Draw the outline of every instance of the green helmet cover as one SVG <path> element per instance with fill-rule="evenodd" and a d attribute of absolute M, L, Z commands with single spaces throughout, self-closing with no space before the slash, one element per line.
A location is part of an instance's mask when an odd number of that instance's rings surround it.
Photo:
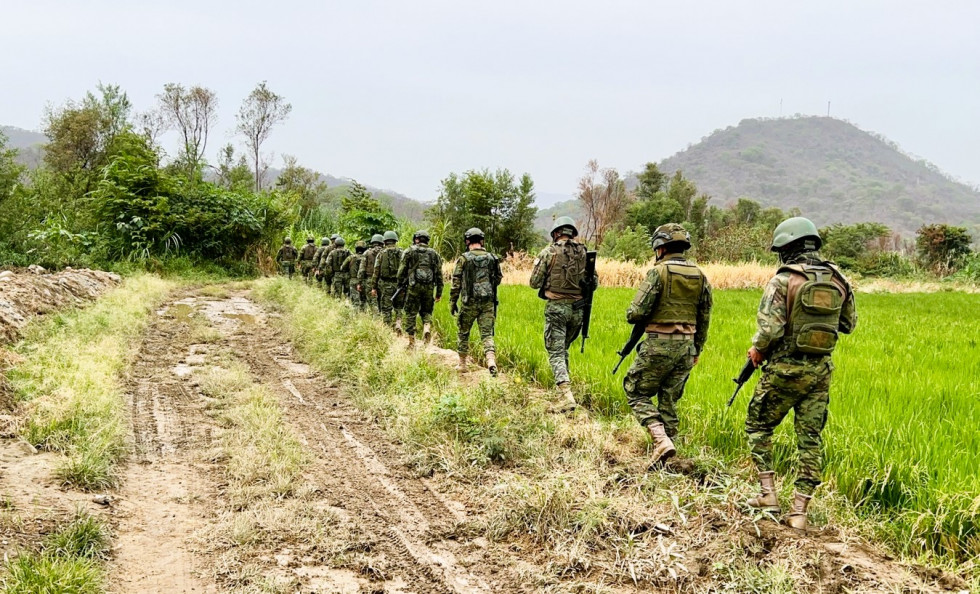
<path fill-rule="evenodd" d="M 788 245 L 800 239 L 807 238 L 814 238 L 817 250 L 822 244 L 822 240 L 816 227 L 813 222 L 806 218 L 802 217 L 792 217 L 779 224 L 774 231 L 771 251 L 778 252 Z"/>
<path fill-rule="evenodd" d="M 485 235 L 481 229 L 473 227 L 467 230 L 464 234 L 464 240 L 468 241 L 477 238 L 484 239 Z"/>
<path fill-rule="evenodd" d="M 321 240 L 321 246 L 326 246 L 330 243 L 331 239 L 328 237 L 323 237 Z"/>
<path fill-rule="evenodd" d="M 417 230 L 413 236 L 413 240 L 422 239 L 423 237 L 426 244 L 430 240 L 430 236 L 428 230 Z"/>
<path fill-rule="evenodd" d="M 578 234 L 577 226 L 572 218 L 567 216 L 557 217 L 550 232 L 553 235 L 564 227 L 570 227 L 572 231 L 571 236 L 576 238 Z"/>
<path fill-rule="evenodd" d="M 383 235 L 383 239 L 385 242 L 389 241 L 393 241 L 398 242 L 398 236 L 396 232 L 390 230 L 385 232 Z"/>
<path fill-rule="evenodd" d="M 284 240 L 284 243 L 289 244 L 293 243 L 290 237 L 286 237 Z"/>
<path fill-rule="evenodd" d="M 651 244 L 654 249 L 670 244 L 683 244 L 683 250 L 689 249 L 691 245 L 690 233 L 679 224 L 673 223 L 668 223 L 658 227 L 653 234 Z"/>
<path fill-rule="evenodd" d="M 345 240 L 341 237 L 337 237 L 334 242 L 337 247 L 341 247 L 345 246 Z"/>
<path fill-rule="evenodd" d="M 384 242 L 384 237 L 380 234 L 374 234 L 371 238 L 370 243 L 372 244 L 376 244 L 374 243 L 380 244 Z"/>
<path fill-rule="evenodd" d="M 355 244 L 355 252 L 360 253 L 366 250 L 366 245 L 364 241 L 362 240 L 358 240 Z"/>
<path fill-rule="evenodd" d="M 314 237 L 310 236 L 308 236 L 306 240 L 308 244 L 309 243 L 314 243 L 315 239 Z"/>

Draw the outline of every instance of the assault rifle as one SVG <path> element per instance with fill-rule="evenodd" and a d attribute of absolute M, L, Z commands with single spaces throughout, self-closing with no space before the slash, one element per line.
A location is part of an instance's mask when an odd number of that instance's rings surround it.
<path fill-rule="evenodd" d="M 392 296 L 391 299 L 392 304 L 395 304 L 397 299 L 403 293 L 407 287 L 407 285 L 400 285 Z"/>
<path fill-rule="evenodd" d="M 646 327 L 646 323 L 641 323 L 637 324 L 634 324 L 631 334 L 627 342 L 619 352 L 620 358 L 612 372 L 614 376 L 625 359 L 636 347 L 645 334 Z"/>
<path fill-rule="evenodd" d="M 733 394 L 729 400 L 726 406 L 731 407 L 738 393 L 742 387 L 751 377 L 755 371 L 756 367 L 751 358 L 747 358 L 746 362 L 742 369 L 737 377 L 733 379 L 737 386 Z"/>
<path fill-rule="evenodd" d="M 595 275 L 597 251 L 587 251 L 586 265 L 585 270 L 583 288 L 583 298 L 584 306 L 581 345 L 580 352 L 584 353 L 586 339 L 589 337 L 589 332 L 594 293 L 596 289 Z"/>

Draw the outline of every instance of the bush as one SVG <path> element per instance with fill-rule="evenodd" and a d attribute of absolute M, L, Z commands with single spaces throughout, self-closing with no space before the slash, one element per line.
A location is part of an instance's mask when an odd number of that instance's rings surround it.
<path fill-rule="evenodd" d="M 939 275 L 944 276 L 956 271 L 967 256 L 973 252 L 970 247 L 971 239 L 966 227 L 956 227 L 945 224 L 924 225 L 917 231 L 916 244 L 917 255 L 921 265 Z"/>
<path fill-rule="evenodd" d="M 653 258 L 653 250 L 650 244 L 650 235 L 647 229 L 640 224 L 635 227 L 627 227 L 621 230 L 607 233 L 599 250 L 599 255 L 608 258 L 625 261 L 632 261 L 638 263 L 645 263 Z"/>

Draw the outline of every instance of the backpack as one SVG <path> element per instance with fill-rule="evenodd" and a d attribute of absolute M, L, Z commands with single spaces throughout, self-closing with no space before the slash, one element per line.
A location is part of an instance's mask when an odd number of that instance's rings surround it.
<path fill-rule="evenodd" d="M 462 293 L 464 304 L 472 301 L 479 302 L 484 302 L 494 299 L 495 289 L 500 282 L 502 277 L 496 257 L 489 253 L 477 254 L 467 252 L 462 255 L 464 259 L 463 282 L 464 286 Z"/>
<path fill-rule="evenodd" d="M 787 265 L 780 268 L 779 272 L 792 272 L 787 291 L 787 316 L 788 326 L 784 339 L 788 342 L 791 352 L 812 355 L 830 355 L 834 350 L 838 337 L 839 322 L 844 302 L 850 290 L 845 281 L 828 266 L 800 265 Z"/>
<path fill-rule="evenodd" d="M 391 248 L 385 248 L 379 255 L 379 260 L 377 264 L 379 268 L 379 278 L 382 280 L 396 280 L 401 257 L 401 251 L 395 247 Z"/>
<path fill-rule="evenodd" d="M 311 244 L 306 244 L 302 251 L 302 260 L 312 260 L 317 248 Z"/>
<path fill-rule="evenodd" d="M 436 274 L 441 274 L 441 271 L 436 271 L 437 263 L 437 255 L 433 249 L 422 247 L 415 250 L 412 255 L 413 259 L 413 267 L 410 274 L 410 284 L 417 284 L 430 285 L 434 283 Z"/>
<path fill-rule="evenodd" d="M 554 245 L 552 259 L 546 282 L 541 290 L 549 290 L 556 293 L 568 295 L 583 295 L 582 284 L 584 279 L 587 257 L 587 248 L 582 244 L 572 241 L 568 241 L 562 245 Z"/>

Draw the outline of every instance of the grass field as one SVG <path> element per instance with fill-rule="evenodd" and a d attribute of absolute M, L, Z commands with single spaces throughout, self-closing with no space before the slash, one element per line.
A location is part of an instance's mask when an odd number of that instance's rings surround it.
<path fill-rule="evenodd" d="M 843 338 L 835 355 L 836 369 L 831 391 L 831 411 L 825 435 L 826 486 L 853 501 L 860 515 L 876 517 L 881 536 L 908 555 L 934 554 L 964 562 L 980 553 L 980 410 L 976 405 L 980 387 L 980 296 L 960 293 L 929 294 L 858 294 L 859 325 L 855 335 Z M 746 405 L 757 378 L 750 381 L 731 410 L 724 407 L 754 329 L 754 314 L 760 291 L 717 291 L 707 347 L 689 382 L 680 409 L 686 454 L 706 446 L 731 463 L 745 467 L 749 464 L 743 429 Z M 571 370 L 580 400 L 586 400 L 594 413 L 614 418 L 630 414 L 620 385 L 632 355 L 614 377 L 611 372 L 630 330 L 624 315 L 632 289 L 601 289 L 596 297 L 591 334 L 583 355 L 576 341 L 571 356 Z M 543 303 L 530 288 L 502 285 L 497 330 L 498 357 L 505 370 L 517 370 L 528 379 L 550 385 L 552 379 L 543 348 Z M 795 449 L 791 423 L 783 423 L 775 438 L 777 469 L 790 473 Z M 436 322 L 448 346 L 455 346 L 455 326 L 445 303 L 436 306 Z"/>

